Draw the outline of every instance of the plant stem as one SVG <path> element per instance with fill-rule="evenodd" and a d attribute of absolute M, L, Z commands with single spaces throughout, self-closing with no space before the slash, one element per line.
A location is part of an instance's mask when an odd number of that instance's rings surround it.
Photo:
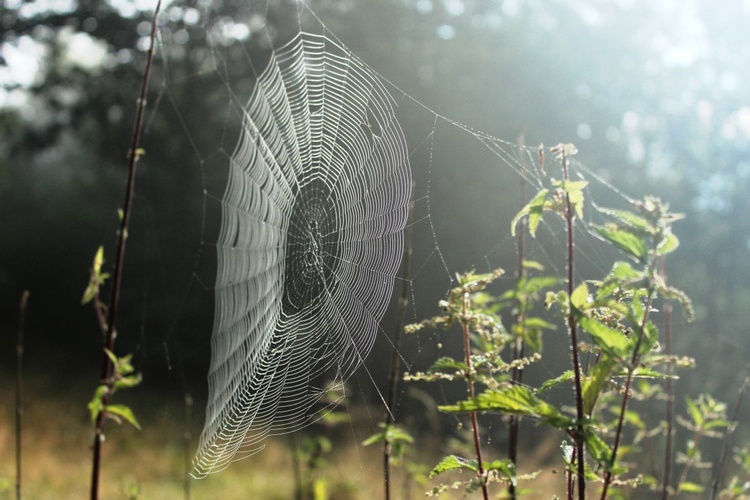
<path fill-rule="evenodd" d="M 711 500 L 716 500 L 718 493 L 718 489 L 722 479 L 723 468 L 730 449 L 733 443 L 734 434 L 738 423 L 738 418 L 744 396 L 750 388 L 750 377 L 747 377 L 739 391 L 738 397 L 733 412 L 731 423 L 726 436 L 725 437 L 712 488 Z"/>
<path fill-rule="evenodd" d="M 30 293 L 27 289 L 22 292 L 19 307 L 19 323 L 16 350 L 16 397 L 15 401 L 16 427 L 16 483 L 15 488 L 17 500 L 21 500 L 22 482 L 22 428 L 23 406 L 23 364 L 24 342 L 25 317 L 27 305 Z"/>
<path fill-rule="evenodd" d="M 666 392 L 666 438 L 664 460 L 664 467 L 662 485 L 661 500 L 666 500 L 669 496 L 669 487 L 672 477 L 672 466 L 674 426 L 674 402 L 673 383 L 671 377 L 673 370 L 673 366 L 670 362 L 667 367 Z M 667 357 L 671 356 L 672 351 L 671 340 L 671 317 L 672 307 L 671 302 L 667 300 L 664 305 L 665 335 L 665 353 Z M 662 280 L 666 282 L 665 269 L 665 258 L 662 256 L 661 265 L 661 270 Z"/>
<path fill-rule="evenodd" d="M 145 111 L 148 85 L 155 48 L 157 21 L 161 6 L 161 0 L 158 0 L 151 24 L 150 45 L 139 98 L 137 104 L 137 110 L 129 154 L 128 177 L 125 195 L 125 199 L 119 231 L 112 285 L 112 293 L 108 313 L 105 346 L 109 351 L 113 351 L 116 334 L 116 324 L 123 268 L 125 248 L 132 205 L 134 190 L 136 167 L 140 154 L 139 150 L 142 127 Z M 92 499 L 99 499 L 99 480 L 101 464 L 101 447 L 105 414 L 111 391 L 107 391 L 102 399 L 102 405 L 104 409 L 99 412 L 96 418 L 93 448 L 93 459 L 91 489 L 90 495 Z M 110 386 L 111 382 L 112 363 L 108 355 L 103 354 L 103 359 L 101 377 L 101 383 Z"/>
<path fill-rule="evenodd" d="M 192 467 L 191 460 L 191 441 L 192 435 L 190 426 L 192 418 L 192 413 L 193 401 L 192 396 L 187 392 L 184 397 L 185 411 L 185 418 L 183 430 L 183 451 L 184 461 L 183 482 L 184 500 L 191 500 L 191 491 L 190 472 Z"/>
<path fill-rule="evenodd" d="M 509 420 L 508 439 L 508 457 L 513 464 L 517 465 L 519 430 L 519 416 L 512 415 Z M 518 259 L 517 268 L 518 283 L 525 277 L 525 237 L 527 222 L 527 218 L 523 217 L 519 222 L 521 226 L 518 233 L 517 248 Z M 519 211 L 526 205 L 526 162 L 522 160 L 519 193 Z M 513 362 L 521 359 L 524 354 L 524 338 L 518 334 L 514 339 L 513 356 Z M 521 327 L 523 332 L 526 315 L 525 303 L 518 302 L 519 309 L 514 320 L 514 324 Z M 511 372 L 511 383 L 520 384 L 523 377 L 523 369 L 514 366 Z M 512 500 L 516 499 L 516 487 L 512 481 L 508 487 L 508 497 Z M 524 145 L 522 135 L 518 141 L 520 146 Z"/>
<path fill-rule="evenodd" d="M 655 291 L 653 284 L 653 279 L 651 279 L 649 285 L 647 298 L 645 304 L 644 314 L 638 330 L 638 336 L 629 367 L 618 419 L 618 423 L 610 463 L 610 467 L 614 466 L 616 460 L 624 424 L 624 419 L 630 394 L 630 390 L 634 373 L 640 358 L 639 354 L 640 348 L 645 332 Z M 602 500 L 606 498 L 609 486 L 612 480 L 612 473 L 610 468 L 605 475 L 604 483 L 601 496 Z M 649 276 L 653 276 L 653 265 L 651 265 L 649 271 Z"/>
<path fill-rule="evenodd" d="M 467 317 L 467 304 L 469 300 L 468 292 L 464 292 L 462 299 L 462 320 L 461 320 L 464 344 L 465 361 L 467 369 L 466 377 L 469 399 L 474 399 L 475 395 L 473 377 L 473 365 L 471 357 L 471 347 L 469 327 L 469 320 Z M 489 500 L 489 495 L 483 463 L 479 433 L 479 427 L 476 412 L 471 410 L 470 415 L 472 427 L 474 445 L 477 458 L 477 474 L 481 480 L 482 490 L 484 500 Z"/>
<path fill-rule="evenodd" d="M 404 238 L 403 267 L 403 272 L 401 293 L 398 305 L 396 328 L 395 328 L 389 380 L 389 388 L 386 411 L 384 432 L 386 432 L 386 439 L 384 440 L 383 457 L 385 500 L 391 500 L 391 480 L 390 472 L 392 449 L 392 444 L 388 438 L 387 429 L 393 423 L 395 407 L 397 386 L 400 378 L 399 374 L 400 368 L 400 348 L 405 319 L 405 315 L 408 304 L 408 293 L 410 270 L 410 264 L 412 252 L 412 241 L 411 216 L 409 216 Z M 411 214 L 411 207 L 409 213 Z"/>
<path fill-rule="evenodd" d="M 574 436 L 576 451 L 578 494 L 580 500 L 585 499 L 586 491 L 584 440 L 584 432 L 583 425 L 584 417 L 581 368 L 579 358 L 577 336 L 577 322 L 573 312 L 573 307 L 571 299 L 574 290 L 575 266 L 574 214 L 568 191 L 565 195 L 565 206 L 567 242 L 567 282 L 569 307 L 568 322 L 569 333 L 571 341 L 572 360 L 574 371 L 577 424 Z M 569 180 L 569 161 L 566 153 L 563 149 L 562 154 L 563 177 L 566 184 Z"/>

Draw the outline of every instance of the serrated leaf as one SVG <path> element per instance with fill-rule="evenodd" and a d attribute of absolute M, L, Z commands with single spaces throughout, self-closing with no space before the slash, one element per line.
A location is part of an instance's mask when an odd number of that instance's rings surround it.
<path fill-rule="evenodd" d="M 105 410 L 107 414 L 115 415 L 122 418 L 129 423 L 134 427 L 139 430 L 141 430 L 140 424 L 138 422 L 132 410 L 128 406 L 122 405 L 107 405 Z"/>
<path fill-rule="evenodd" d="M 551 405 L 534 395 L 529 388 L 522 386 L 513 386 L 502 389 L 486 391 L 475 398 L 459 402 L 455 405 L 439 406 L 440 411 L 451 412 L 478 411 L 492 411 L 504 414 L 526 416 L 538 419 L 547 424 L 557 428 L 567 429 L 574 425 L 573 421 Z"/>
<path fill-rule="evenodd" d="M 628 231 L 622 229 L 616 226 L 592 226 L 592 228 L 598 235 L 618 248 L 642 262 L 646 260 L 649 251 L 647 243 L 640 237 Z"/>
<path fill-rule="evenodd" d="M 462 469 L 466 469 L 476 473 L 478 470 L 478 464 L 476 460 L 468 460 L 454 455 L 450 455 L 443 458 L 432 470 L 428 476 L 431 478 L 449 470 Z"/>
<path fill-rule="evenodd" d="M 609 354 L 619 359 L 624 358 L 628 353 L 630 342 L 621 332 L 610 327 L 598 320 L 584 315 L 581 315 L 578 319 L 579 323 L 584 330 L 591 335 L 596 345 Z"/>

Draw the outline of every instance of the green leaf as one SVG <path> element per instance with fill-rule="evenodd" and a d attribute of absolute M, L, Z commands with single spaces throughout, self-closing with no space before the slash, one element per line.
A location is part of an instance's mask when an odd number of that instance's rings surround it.
<path fill-rule="evenodd" d="M 631 228 L 645 233 L 650 231 L 651 225 L 647 219 L 630 211 L 617 209 L 599 208 L 599 211 L 604 214 L 612 217 L 621 223 Z"/>
<path fill-rule="evenodd" d="M 441 357 L 433 363 L 433 365 L 428 369 L 428 373 L 447 373 L 445 372 L 453 373 L 458 371 L 461 372 L 467 372 L 467 367 L 465 363 L 454 359 L 450 357 Z"/>
<path fill-rule="evenodd" d="M 518 290 L 523 294 L 530 295 L 540 290 L 554 286 L 561 282 L 560 278 L 552 276 L 543 277 L 535 277 L 519 280 Z"/>
<path fill-rule="evenodd" d="M 130 388 L 138 386 L 142 381 L 142 374 L 133 374 L 135 375 L 130 375 L 117 379 L 114 384 L 114 389 Z"/>
<path fill-rule="evenodd" d="M 577 309 L 582 310 L 588 301 L 589 294 L 588 289 L 586 282 L 583 282 L 574 290 L 570 297 L 570 301 L 573 306 Z"/>
<path fill-rule="evenodd" d="M 450 455 L 443 458 L 433 469 L 428 476 L 431 478 L 449 470 L 462 469 L 466 469 L 476 473 L 478 470 L 478 464 L 476 460 L 468 460 L 454 455 Z"/>
<path fill-rule="evenodd" d="M 538 419 L 547 424 L 557 428 L 566 429 L 570 428 L 574 423 L 571 419 L 565 416 L 558 410 L 533 394 L 529 388 L 522 386 L 513 386 L 498 390 L 489 390 L 472 399 L 459 402 L 455 405 L 439 406 L 440 411 L 451 412 L 480 411 L 493 411 L 498 413 L 532 417 Z"/>
<path fill-rule="evenodd" d="M 684 482 L 679 484 L 679 491 L 682 492 L 697 493 L 701 493 L 704 491 L 704 487 L 698 484 L 690 482 Z"/>
<path fill-rule="evenodd" d="M 118 365 L 118 360 L 116 356 L 112 351 L 105 347 L 104 350 L 105 353 L 115 367 L 119 366 Z"/>
<path fill-rule="evenodd" d="M 662 373 L 647 367 L 639 367 L 634 370 L 633 376 L 634 378 L 647 379 L 671 379 L 675 380 L 679 379 L 679 376 L 667 374 Z"/>
<path fill-rule="evenodd" d="M 538 271 L 544 271 L 544 266 L 540 263 L 536 261 L 528 260 L 523 260 L 523 267 L 526 269 L 534 269 Z"/>
<path fill-rule="evenodd" d="M 502 475 L 509 479 L 512 484 L 515 485 L 517 484 L 516 472 L 516 467 L 514 463 L 509 459 L 503 459 L 499 460 L 495 460 L 491 462 L 483 464 L 486 471 L 496 470 L 502 473 Z"/>
<path fill-rule="evenodd" d="M 514 237 L 516 234 L 516 228 L 519 221 L 525 216 L 529 216 L 529 231 L 532 237 L 535 237 L 536 231 L 539 224 L 540 223 L 549 191 L 548 189 L 541 189 L 534 197 L 531 201 L 518 212 L 511 222 L 511 232 Z"/>
<path fill-rule="evenodd" d="M 686 398 L 686 401 L 688 412 L 696 428 L 700 428 L 704 422 L 704 417 L 702 413 L 698 407 L 692 399 Z"/>
<path fill-rule="evenodd" d="M 84 292 L 81 303 L 84 305 L 92 301 L 99 292 L 100 287 L 109 276 L 107 273 L 101 273 L 101 269 L 104 262 L 104 253 L 103 246 L 99 246 L 95 255 L 92 266 L 89 282 Z"/>
<path fill-rule="evenodd" d="M 610 327 L 598 320 L 581 314 L 578 320 L 583 329 L 590 334 L 596 344 L 600 347 L 607 353 L 619 359 L 624 358 L 628 353 L 630 342 L 621 332 Z"/>
<path fill-rule="evenodd" d="M 555 378 L 545 381 L 539 389 L 539 393 L 545 391 L 560 384 L 574 379 L 574 373 L 572 370 L 568 370 L 559 376 Z"/>
<path fill-rule="evenodd" d="M 106 385 L 103 384 L 98 386 L 95 390 L 93 397 L 87 405 L 92 423 L 95 423 L 99 414 L 102 410 L 104 406 L 103 403 L 103 399 L 108 389 Z"/>
<path fill-rule="evenodd" d="M 107 414 L 116 416 L 120 417 L 129 423 L 138 430 L 142 430 L 134 414 L 131 409 L 127 406 L 123 405 L 107 405 L 105 410 Z"/>
<path fill-rule="evenodd" d="M 661 256 L 671 253 L 679 247 L 679 239 L 671 232 L 666 235 L 658 245 L 657 248 L 657 254 Z"/>
<path fill-rule="evenodd" d="M 606 226 L 592 226 L 592 228 L 600 237 L 613 244 L 618 248 L 629 254 L 642 262 L 646 260 L 649 251 L 647 243 L 640 237 L 626 230 L 620 228 L 614 225 Z"/>
<path fill-rule="evenodd" d="M 384 431 L 372 435 L 366 439 L 360 444 L 363 446 L 369 446 L 376 443 L 385 442 L 386 438 L 386 432 Z"/>
<path fill-rule="evenodd" d="M 541 318 L 535 317 L 530 317 L 525 319 L 525 326 L 528 328 L 533 328 L 553 330 L 556 329 L 556 325 L 545 320 Z"/>
<path fill-rule="evenodd" d="M 612 451 L 608 445 L 596 434 L 589 430 L 584 433 L 584 438 L 586 445 L 586 449 L 589 454 L 597 463 L 602 465 L 608 469 L 612 466 L 611 461 L 612 455 Z"/>
<path fill-rule="evenodd" d="M 608 355 L 604 354 L 599 361 L 594 365 L 589 374 L 583 382 L 582 393 L 583 391 L 584 413 L 587 415 L 592 415 L 597 401 L 606 383 L 610 377 L 617 364 L 617 360 Z"/>

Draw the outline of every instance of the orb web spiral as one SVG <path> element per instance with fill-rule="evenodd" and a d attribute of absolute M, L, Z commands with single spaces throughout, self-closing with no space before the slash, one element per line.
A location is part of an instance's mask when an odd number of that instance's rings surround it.
<path fill-rule="evenodd" d="M 222 202 L 222 223 L 218 244 L 218 264 L 207 414 L 192 475 L 199 477 L 222 470 L 231 462 L 261 450 L 267 437 L 293 432 L 315 421 L 326 409 L 318 403 L 330 388 L 340 385 L 360 366 L 373 344 L 380 321 L 389 302 L 402 252 L 402 234 L 407 218 L 411 179 L 405 138 L 395 117 L 396 103 L 377 76 L 343 46 L 325 37 L 302 32 L 281 48 L 275 50 L 243 111 L 243 125 L 236 149 L 230 161 L 228 180 Z"/>

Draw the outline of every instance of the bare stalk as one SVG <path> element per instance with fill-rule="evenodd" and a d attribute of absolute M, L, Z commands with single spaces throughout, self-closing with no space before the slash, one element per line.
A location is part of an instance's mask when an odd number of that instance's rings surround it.
<path fill-rule="evenodd" d="M 385 500 L 391 500 L 391 481 L 390 468 L 392 460 L 392 444 L 388 438 L 387 428 L 393 423 L 397 388 L 400 377 L 400 348 L 405 319 L 405 315 L 409 299 L 408 293 L 410 272 L 410 264 L 412 252 L 412 229 L 410 223 L 412 217 L 409 217 L 404 237 L 403 270 L 401 293 L 398 304 L 397 319 L 395 328 L 389 380 L 389 388 L 385 418 L 385 425 L 386 439 L 384 440 L 383 457 Z"/>
<path fill-rule="evenodd" d="M 116 334 L 116 325 L 126 242 L 134 192 L 136 167 L 140 154 L 140 140 L 146 104 L 148 85 L 155 48 L 157 20 L 161 7 L 161 0 L 158 0 L 154 13 L 151 25 L 150 45 L 139 98 L 137 104 L 137 109 L 130 149 L 128 153 L 129 162 L 128 169 L 128 177 L 125 195 L 125 199 L 119 231 L 112 285 L 112 293 L 107 317 L 105 346 L 109 351 L 113 351 Z M 105 410 L 101 410 L 96 417 L 93 450 L 93 459 L 90 497 L 97 500 L 99 496 L 99 483 L 101 463 L 101 448 L 103 433 Z M 103 354 L 101 377 L 101 383 L 110 386 L 113 366 L 110 359 L 107 355 Z M 104 409 L 109 401 L 110 391 L 107 391 L 102 399 L 102 405 Z"/>
<path fill-rule="evenodd" d="M 19 323 L 16 350 L 16 397 L 15 401 L 16 427 L 16 483 L 15 488 L 17 500 L 21 500 L 22 482 L 22 429 L 23 407 L 23 364 L 24 342 L 25 317 L 27 304 L 30 294 L 29 290 L 24 290 L 21 296 L 19 307 Z"/>
<path fill-rule="evenodd" d="M 465 361 L 467 369 L 466 377 L 467 385 L 467 390 L 470 400 L 474 400 L 475 396 L 473 377 L 473 363 L 471 357 L 471 347 L 469 327 L 469 322 L 467 315 L 468 292 L 464 292 L 462 299 L 462 328 L 464 344 Z M 482 491 L 484 500 L 489 500 L 489 495 L 483 463 L 479 432 L 479 427 L 476 412 L 472 410 L 470 413 L 475 451 L 477 458 L 477 474 L 480 478 L 482 486 Z"/>
<path fill-rule="evenodd" d="M 574 372 L 577 424 L 574 436 L 576 452 L 578 495 L 579 500 L 585 499 L 586 489 L 584 443 L 584 431 L 583 427 L 584 415 L 582 387 L 582 378 L 577 339 L 577 322 L 573 312 L 573 306 L 571 300 L 575 285 L 575 249 L 574 226 L 574 213 L 569 194 L 566 190 L 565 197 L 565 205 L 567 244 L 567 282 L 569 307 L 568 326 L 571 342 L 572 360 Z M 562 153 L 563 176 L 565 182 L 569 182 L 569 160 L 563 148 Z"/>
<path fill-rule="evenodd" d="M 672 474 L 673 440 L 674 434 L 674 401 L 673 382 L 671 378 L 673 367 L 671 363 L 667 365 L 666 394 L 666 439 L 664 457 L 664 467 L 662 485 L 661 500 L 666 500 L 669 496 L 669 485 L 671 484 Z M 672 352 L 671 340 L 671 317 L 672 307 L 671 302 L 667 300 L 664 305 L 665 349 L 666 356 L 671 356 Z M 665 258 L 662 256 L 661 265 L 661 269 L 662 279 L 665 280 Z"/>

